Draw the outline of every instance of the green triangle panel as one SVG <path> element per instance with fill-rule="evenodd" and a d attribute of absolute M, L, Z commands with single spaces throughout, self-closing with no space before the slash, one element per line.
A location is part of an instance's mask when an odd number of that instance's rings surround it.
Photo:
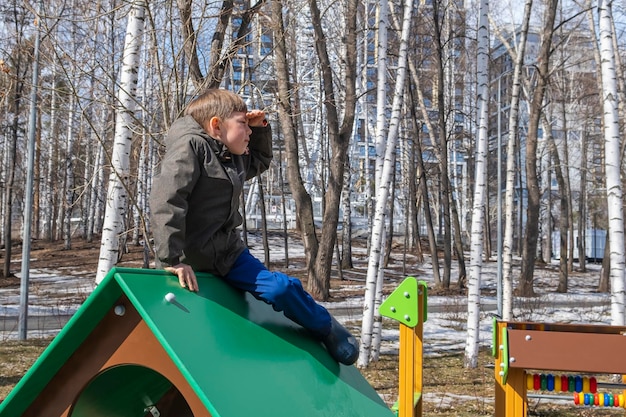
<path fill-rule="evenodd" d="M 387 298 L 379 307 L 379 311 L 381 315 L 395 320 L 409 327 L 413 328 L 419 323 L 418 304 L 418 298 L 419 292 L 417 279 L 413 277 L 407 277 Z"/>

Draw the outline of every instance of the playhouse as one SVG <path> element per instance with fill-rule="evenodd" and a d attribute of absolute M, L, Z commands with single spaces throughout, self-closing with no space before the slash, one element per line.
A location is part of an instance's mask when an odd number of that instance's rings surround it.
<path fill-rule="evenodd" d="M 305 331 L 266 304 L 232 288 L 219 279 L 207 274 L 198 274 L 200 292 L 193 293 L 181 288 L 174 276 L 166 272 L 146 269 L 115 268 L 103 280 L 0 406 L 0 417 L 103 417 L 130 416 L 147 417 L 241 417 L 346 416 L 389 417 L 394 415 L 355 367 L 337 364 L 320 344 Z"/>

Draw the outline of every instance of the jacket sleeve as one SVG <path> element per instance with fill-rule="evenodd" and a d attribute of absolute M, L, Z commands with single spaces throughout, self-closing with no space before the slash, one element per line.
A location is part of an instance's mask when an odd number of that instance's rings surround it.
<path fill-rule="evenodd" d="M 188 209 L 188 198 L 200 175 L 200 166 L 196 152 L 197 147 L 193 146 L 193 141 L 180 139 L 170 144 L 160 165 L 160 173 L 154 178 L 150 198 L 150 206 L 152 218 L 152 229 L 155 242 L 156 255 L 163 265 L 170 266 L 178 264 L 183 253 L 186 227 L 186 217 Z"/>
<path fill-rule="evenodd" d="M 273 158 L 272 147 L 272 134 L 270 125 L 262 127 L 251 127 L 252 133 L 250 136 L 250 141 L 248 146 L 250 153 L 245 156 L 248 160 L 246 164 L 246 179 L 250 179 L 260 174 L 268 169 Z"/>

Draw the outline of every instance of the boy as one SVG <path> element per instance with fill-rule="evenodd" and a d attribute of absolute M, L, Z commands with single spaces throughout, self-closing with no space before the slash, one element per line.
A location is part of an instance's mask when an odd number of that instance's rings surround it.
<path fill-rule="evenodd" d="M 358 341 L 304 290 L 299 280 L 278 272 L 271 272 L 248 251 L 237 228 L 243 220 L 239 212 L 239 203 L 244 181 L 262 173 L 268 168 L 272 159 L 271 129 L 267 124 L 264 112 L 259 110 L 248 111 L 245 102 L 237 95 L 224 89 L 210 89 L 191 102 L 186 109 L 184 116 L 173 122 L 166 141 L 167 150 L 161 163 L 161 171 L 154 179 L 150 200 L 153 232 L 158 260 L 166 270 L 176 275 L 181 286 L 197 292 L 198 286 L 194 271 L 204 271 L 220 276 L 235 287 L 247 291 L 308 330 L 322 342 L 335 360 L 346 365 L 354 364 L 358 356 Z"/>

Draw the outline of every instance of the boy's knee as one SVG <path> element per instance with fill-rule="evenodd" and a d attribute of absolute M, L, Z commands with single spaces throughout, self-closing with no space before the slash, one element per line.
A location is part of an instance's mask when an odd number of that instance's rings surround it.
<path fill-rule="evenodd" d="M 280 304 L 283 299 L 293 293 L 294 288 L 300 287 L 301 289 L 302 286 L 299 280 L 290 277 L 285 274 L 278 272 L 272 273 L 274 279 L 272 284 L 263 295 L 267 302 L 273 304 L 277 303 Z"/>

